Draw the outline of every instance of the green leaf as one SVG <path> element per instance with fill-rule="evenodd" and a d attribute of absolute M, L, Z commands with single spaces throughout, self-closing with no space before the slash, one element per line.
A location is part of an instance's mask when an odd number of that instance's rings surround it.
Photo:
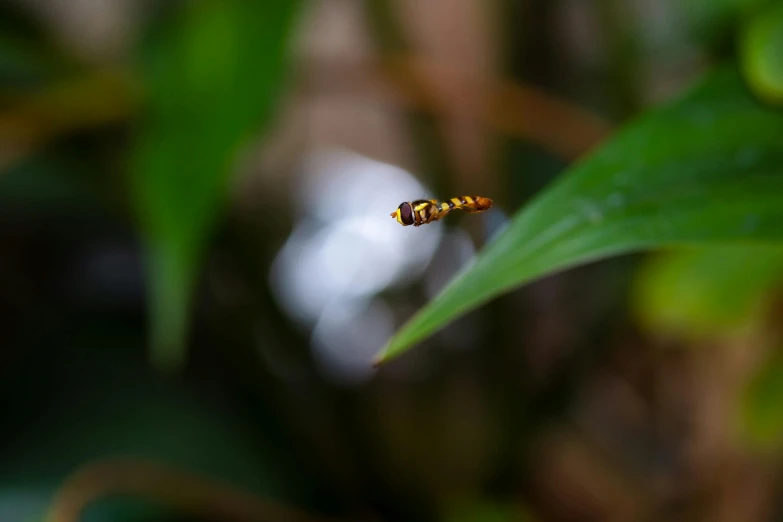
<path fill-rule="evenodd" d="M 449 503 L 447 511 L 444 518 L 446 522 L 526 522 L 534 520 L 529 511 L 519 504 L 513 504 L 509 505 L 496 503 L 485 499 L 456 499 Z"/>
<path fill-rule="evenodd" d="M 574 167 L 513 217 L 507 229 L 481 252 L 473 265 L 464 269 L 444 290 L 398 331 L 376 359 L 379 363 L 399 354 L 460 315 L 513 288 L 559 270 L 617 254 L 674 245 L 712 244 L 732 241 L 755 242 L 783 241 L 783 115 L 758 104 L 747 92 L 737 69 L 724 67 L 678 101 L 646 115 L 613 138 L 608 144 Z"/>
<path fill-rule="evenodd" d="M 633 294 L 635 311 L 644 327 L 659 333 L 691 337 L 702 337 L 733 333 L 758 324 L 764 317 L 764 305 L 769 294 L 783 279 L 783 245 L 746 246 L 727 245 L 722 246 L 681 250 L 653 256 L 644 262 L 637 273 Z"/>
<path fill-rule="evenodd" d="M 751 87 L 758 96 L 772 103 L 783 104 L 783 3 L 778 2 L 772 7 L 764 11 L 747 24 L 741 40 L 741 53 L 744 72 Z"/>
<path fill-rule="evenodd" d="M 270 114 L 284 75 L 288 33 L 298 2 L 283 0 L 260 2 L 202 0 L 185 3 L 173 25 L 165 25 L 148 45 L 144 73 L 148 97 L 148 110 L 132 154 L 131 170 L 134 202 L 149 253 L 151 333 L 153 360 L 159 367 L 170 368 L 179 365 L 183 356 L 189 304 L 195 279 L 206 242 L 225 202 L 229 177 L 239 148 L 259 129 Z"/>
<path fill-rule="evenodd" d="M 677 9 L 681 9 L 688 25 L 693 29 L 697 38 L 713 42 L 719 41 L 724 37 L 735 32 L 738 21 L 746 19 L 775 0 L 674 0 L 673 4 Z"/>
<path fill-rule="evenodd" d="M 746 441 L 750 444 L 761 449 L 780 450 L 783 433 L 783 417 L 781 413 L 783 405 L 783 354 L 776 352 L 763 365 L 744 391 L 741 402 L 740 413 L 740 430 Z"/>

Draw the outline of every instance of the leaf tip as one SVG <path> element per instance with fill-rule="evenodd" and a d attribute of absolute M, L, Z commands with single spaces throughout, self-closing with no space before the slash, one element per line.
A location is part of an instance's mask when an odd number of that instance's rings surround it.
<path fill-rule="evenodd" d="M 391 338 L 375 355 L 372 360 L 372 367 L 375 369 L 386 363 L 396 355 L 395 351 L 393 349 L 393 341 L 394 337 Z"/>
<path fill-rule="evenodd" d="M 383 349 L 377 353 L 373 358 L 371 363 L 373 368 L 376 369 L 380 367 L 386 360 L 386 351 L 387 350 Z"/>

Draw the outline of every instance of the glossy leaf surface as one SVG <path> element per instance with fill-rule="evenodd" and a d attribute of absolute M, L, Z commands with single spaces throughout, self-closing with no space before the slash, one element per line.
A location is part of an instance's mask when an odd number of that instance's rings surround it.
<path fill-rule="evenodd" d="M 451 321 L 504 292 L 551 273 L 613 255 L 666 246 L 744 242 L 780 242 L 783 235 L 783 114 L 757 102 L 748 92 L 736 68 L 721 68 L 676 102 L 651 112 L 619 133 L 604 146 L 574 167 L 513 217 L 509 226 L 480 253 L 475 262 L 464 270 L 392 338 L 377 360 L 381 362 L 401 353 Z"/>

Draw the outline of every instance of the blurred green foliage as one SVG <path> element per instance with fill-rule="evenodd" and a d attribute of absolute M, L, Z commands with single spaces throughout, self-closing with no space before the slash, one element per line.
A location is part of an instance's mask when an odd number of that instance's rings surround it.
<path fill-rule="evenodd" d="M 121 455 L 168 463 L 189 471 L 217 478 L 233 486 L 265 496 L 289 498 L 292 477 L 281 463 L 279 446 L 268 435 L 260 434 L 249 410 L 237 404 L 228 409 L 219 396 L 163 379 L 147 371 L 145 362 L 133 348 L 140 339 L 121 325 L 105 323 L 101 328 L 85 329 L 78 315 L 64 318 L 71 325 L 40 334 L 37 345 L 28 346 L 28 352 L 16 362 L 17 374 L 5 378 L 2 391 L 13 396 L 14 408 L 6 408 L 4 421 L 15 428 L 6 436 L 0 471 L 0 491 L 6 493 L 5 503 L 0 496 L 0 520 L 15 520 L 43 514 L 64 479 L 76 469 L 88 463 Z M 90 508 L 84 520 L 149 520 L 152 515 L 159 517 L 167 510 L 149 503 L 109 498 Z M 31 387 L 25 380 L 33 374 L 48 385 L 44 388 Z M 81 360 L 78 370 L 62 373 L 72 360 Z M 59 341 L 57 354 L 46 349 Z M 125 342 L 122 346 L 116 340 L 123 331 Z M 19 506 L 19 498 L 26 498 L 30 501 Z"/>
<path fill-rule="evenodd" d="M 288 43 L 302 1 L 213 0 L 158 3 L 138 46 L 117 65 L 130 70 L 131 84 L 115 91 L 89 79 L 105 67 L 67 54 L 44 26 L 23 15 L 16 3 L 0 1 L 0 118 L 0 130 L 58 130 L 54 139 L 29 142 L 0 172 L 0 318 L 4 335 L 0 403 L 4 424 L 0 439 L 0 520 L 39 520 L 66 478 L 84 464 L 115 455 L 146 458 L 204 473 L 237 489 L 316 510 L 353 513 L 350 519 L 484 521 L 560 520 L 536 515 L 580 495 L 567 487 L 583 479 L 589 497 L 611 481 L 634 483 L 637 473 L 686 497 L 691 484 L 659 480 L 663 470 L 680 479 L 683 436 L 664 396 L 687 403 L 676 377 L 687 365 L 659 365 L 643 344 L 663 333 L 683 341 L 714 339 L 763 324 L 783 277 L 783 114 L 768 104 L 781 102 L 781 3 L 768 0 L 689 0 L 685 6 L 707 51 L 727 61 L 687 94 L 639 118 L 553 183 L 565 161 L 510 139 L 505 198 L 512 206 L 538 193 L 470 267 L 398 333 L 384 356 L 395 356 L 464 313 L 519 286 L 581 264 L 632 251 L 667 248 L 642 262 L 585 267 L 492 305 L 489 312 L 458 332 L 481 349 L 449 354 L 415 371 L 382 374 L 373 383 L 348 390 L 321 377 L 308 350 L 309 338 L 280 311 L 267 289 L 268 263 L 290 230 L 276 222 L 261 238 L 255 223 L 226 223 L 227 188 L 245 147 L 266 134 L 289 76 Z M 541 59 L 513 67 L 522 81 L 533 78 L 560 92 L 597 93 L 595 106 L 616 108 L 623 120 L 639 102 L 641 48 L 608 3 L 600 19 L 616 37 L 602 78 L 617 78 L 619 86 L 577 81 L 550 46 L 563 35 L 550 33 L 554 2 L 525 3 L 514 8 L 534 34 L 518 31 L 518 16 L 508 16 L 510 55 Z M 751 348 L 764 356 L 739 403 L 740 428 L 751 445 L 778 451 L 783 433 L 783 359 L 761 341 Z M 570 412 L 603 445 L 600 453 L 552 463 L 533 440 Z M 143 501 L 101 499 L 85 521 L 193 521 Z M 198 296 L 194 288 L 205 270 L 235 292 L 230 299 Z M 181 368 L 187 354 L 192 364 L 176 379 L 151 371 L 143 350 L 149 346 L 156 369 Z M 449 154 L 434 131 L 415 145 Z M 135 261 L 137 233 L 145 244 L 146 281 Z M 420 288 L 400 290 L 405 316 Z M 446 160 L 436 162 L 443 186 L 453 186 Z M 84 117 L 90 109 L 114 111 L 110 119 Z M 627 325 L 629 311 L 648 339 Z M 220 270 L 204 262 L 217 251 Z M 617 461 L 634 463 L 614 476 Z M 3 140 L 0 153 L 17 152 Z M 616 296 L 630 294 L 630 307 Z"/>
<path fill-rule="evenodd" d="M 720 45 L 726 40 L 730 40 L 744 21 L 754 16 L 763 8 L 774 3 L 776 0 L 686 0 L 682 2 L 677 2 L 687 15 L 688 20 L 694 31 L 699 38 L 713 45 Z"/>
<path fill-rule="evenodd" d="M 756 448 L 768 451 L 780 449 L 783 438 L 783 413 L 780 408 L 783 403 L 783 355 L 777 350 L 763 364 L 744 392 L 741 404 L 740 426 L 739 433 Z"/>
<path fill-rule="evenodd" d="M 451 510 L 445 518 L 445 522 L 533 522 L 533 518 L 521 508 L 511 507 L 486 500 L 480 499 L 474 502 L 462 501 L 457 501 L 451 506 Z"/>
<path fill-rule="evenodd" d="M 783 279 L 783 246 L 731 245 L 669 252 L 649 258 L 638 269 L 633 295 L 635 312 L 641 325 L 655 333 L 682 338 L 712 338 L 758 327 L 765 317 L 764 310 Z"/>
<path fill-rule="evenodd" d="M 277 99 L 286 70 L 286 53 L 292 18 L 297 10 L 297 1 L 246 2 L 239 0 L 191 2 L 176 12 L 176 19 L 152 36 L 145 46 L 143 73 L 146 103 L 131 163 L 134 202 L 149 253 L 151 333 L 154 363 L 161 368 L 177 367 L 182 362 L 189 307 L 193 286 L 207 240 L 225 202 L 228 180 L 244 144 L 253 134 L 261 130 Z"/>
<path fill-rule="evenodd" d="M 770 102 L 783 105 L 783 3 L 777 3 L 756 15 L 746 26 L 742 36 L 742 56 L 744 71 L 750 85 L 756 94 Z"/>

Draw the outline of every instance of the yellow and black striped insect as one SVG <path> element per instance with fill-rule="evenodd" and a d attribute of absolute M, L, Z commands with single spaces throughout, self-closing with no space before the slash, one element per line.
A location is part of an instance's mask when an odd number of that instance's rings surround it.
<path fill-rule="evenodd" d="M 390 215 L 399 223 L 404 226 L 418 226 L 442 219 L 444 217 L 454 210 L 461 210 L 472 213 L 485 211 L 492 207 L 493 201 L 488 198 L 472 196 L 454 197 L 447 201 L 441 202 L 434 200 L 418 200 L 410 202 L 404 202 Z"/>

